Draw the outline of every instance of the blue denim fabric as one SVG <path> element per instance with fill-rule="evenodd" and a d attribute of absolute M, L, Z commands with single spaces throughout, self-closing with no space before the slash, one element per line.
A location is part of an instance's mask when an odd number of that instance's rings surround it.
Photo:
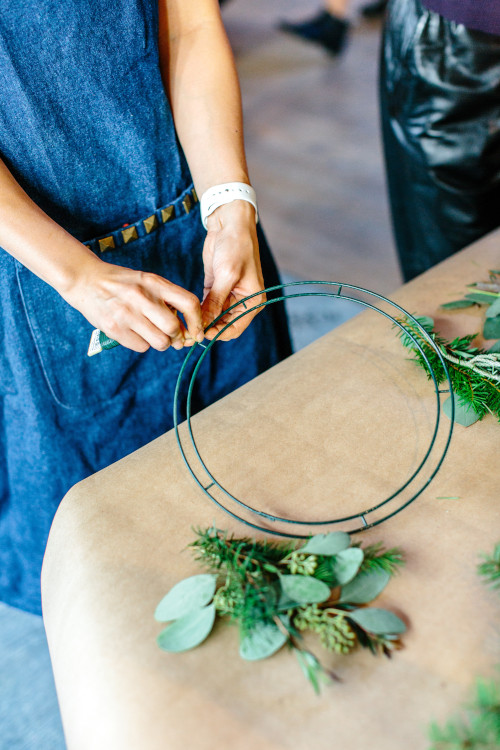
<path fill-rule="evenodd" d="M 55 219 L 81 240 L 100 235 L 108 229 L 147 215 L 179 193 L 189 181 L 189 172 L 173 130 L 172 117 L 162 83 L 158 61 L 158 34 L 157 3 L 153 0 L 128 0 L 118 3 L 108 3 L 103 0 L 75 0 L 63 3 L 52 0 L 13 0 L 3 5 L 0 17 L 0 89 L 2 96 L 0 119 L 0 153 L 17 179 L 35 201 Z M 112 201 L 103 200 L 103 196 L 112 196 Z"/>
<path fill-rule="evenodd" d="M 76 237 L 95 246 L 94 239 L 148 216 L 160 207 L 176 201 L 193 185 L 179 146 L 159 73 L 155 0 L 131 0 L 115 5 L 99 0 L 74 0 L 68 4 L 42 0 L 36 3 L 14 0 L 3 9 L 0 18 L 0 153 L 30 196 Z M 141 356 L 121 346 L 88 359 L 86 352 L 92 326 L 46 284 L 0 249 L 1 348 L 0 357 L 0 600 L 35 613 L 40 613 L 40 569 L 50 525 L 60 500 L 74 483 L 128 454 L 172 427 L 173 390 L 185 354 L 172 349 L 162 353 L 150 350 Z M 290 353 L 287 325 L 281 305 L 271 305 L 237 341 L 215 345 L 200 374 L 194 404 L 197 410 L 220 398 Z M 108 262 L 155 272 L 201 296 L 203 285 L 202 247 L 205 235 L 196 206 L 151 233 L 105 254 Z M 276 269 L 260 228 L 259 238 L 266 285 L 279 284 Z"/>

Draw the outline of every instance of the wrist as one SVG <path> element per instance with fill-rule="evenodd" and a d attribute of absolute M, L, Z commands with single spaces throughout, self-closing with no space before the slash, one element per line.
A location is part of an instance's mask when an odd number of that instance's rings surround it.
<path fill-rule="evenodd" d="M 62 297 L 72 304 L 70 300 L 78 298 L 81 294 L 78 290 L 82 282 L 86 283 L 89 278 L 97 272 L 103 261 L 96 256 L 91 250 L 79 242 L 75 242 L 74 247 L 69 250 L 64 263 L 59 264 L 51 284 Z"/>
<path fill-rule="evenodd" d="M 207 219 L 206 226 L 208 231 L 222 227 L 230 227 L 246 229 L 250 227 L 254 228 L 256 223 L 256 211 L 252 204 L 242 200 L 235 200 L 230 203 L 222 205 L 213 211 Z"/>

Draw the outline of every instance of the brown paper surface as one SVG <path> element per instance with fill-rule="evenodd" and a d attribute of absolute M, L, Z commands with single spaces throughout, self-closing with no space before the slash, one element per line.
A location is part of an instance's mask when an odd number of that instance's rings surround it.
<path fill-rule="evenodd" d="M 161 652 L 154 641 L 162 626 L 152 619 L 157 602 L 176 581 L 200 571 L 186 547 L 193 538 L 192 527 L 215 524 L 242 536 L 251 532 L 214 505 L 194 482 L 181 458 L 173 431 L 74 487 L 64 499 L 53 524 L 43 570 L 44 615 L 69 750 L 169 750 L 194 749 L 329 750 L 333 747 L 425 750 L 429 720 L 443 720 L 465 700 L 475 676 L 491 674 L 500 657 L 499 598 L 480 583 L 475 571 L 480 551 L 489 552 L 500 537 L 499 482 L 498 477 L 500 429 L 492 416 L 467 429 L 456 426 L 447 458 L 431 483 L 411 505 L 382 525 L 364 532 L 361 541 L 403 547 L 408 565 L 389 585 L 376 604 L 395 610 L 409 624 L 403 647 L 390 661 L 362 650 L 348 657 L 325 657 L 343 681 L 315 696 L 291 654 L 285 650 L 262 662 L 246 663 L 239 658 L 236 628 L 221 624 L 201 647 L 178 656 Z M 355 515 L 385 500 L 410 478 L 425 457 L 436 423 L 436 396 L 432 385 L 408 359 L 389 322 L 376 312 L 363 313 L 192 419 L 191 424 L 200 455 L 217 481 L 240 500 L 263 511 L 307 522 Z M 397 291 L 393 298 L 411 312 L 433 316 L 445 337 L 480 330 L 482 317 L 477 309 L 445 314 L 436 306 L 461 296 L 467 283 L 486 277 L 487 268 L 499 266 L 499 237 L 496 233 Z M 414 488 L 423 487 L 445 444 L 449 422 L 444 417 L 435 449 Z M 219 490 L 217 495 L 234 510 L 239 507 Z M 367 520 L 380 520 L 388 504 Z M 350 531 L 359 519 L 338 525 Z M 193 448 L 186 443 L 189 460 L 194 463 Z M 304 526 L 302 533 L 314 533 L 314 527 Z"/>

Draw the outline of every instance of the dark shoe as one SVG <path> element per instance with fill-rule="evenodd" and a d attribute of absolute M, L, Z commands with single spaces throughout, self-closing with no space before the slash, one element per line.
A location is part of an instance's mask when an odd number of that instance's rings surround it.
<path fill-rule="evenodd" d="M 323 10 L 320 14 L 308 21 L 300 23 L 281 22 L 279 28 L 284 31 L 321 45 L 331 54 L 336 55 L 340 53 L 346 44 L 348 31 L 350 24 L 345 20 L 332 15 Z"/>
<path fill-rule="evenodd" d="M 367 4 L 362 7 L 360 11 L 363 16 L 367 18 L 376 18 L 384 15 L 388 1 L 389 0 L 375 0 Z"/>

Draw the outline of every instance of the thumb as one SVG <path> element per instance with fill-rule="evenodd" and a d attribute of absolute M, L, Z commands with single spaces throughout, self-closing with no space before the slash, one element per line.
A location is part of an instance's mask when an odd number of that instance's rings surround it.
<path fill-rule="evenodd" d="M 227 297 L 230 291 L 220 290 L 212 288 L 207 295 L 202 305 L 202 317 L 203 327 L 205 328 L 213 322 L 223 311 Z"/>
<path fill-rule="evenodd" d="M 202 317 L 203 327 L 205 328 L 209 325 L 225 310 L 227 306 L 226 302 L 232 290 L 232 285 L 230 282 L 224 283 L 219 282 L 219 284 L 214 284 L 206 296 L 202 304 Z"/>

